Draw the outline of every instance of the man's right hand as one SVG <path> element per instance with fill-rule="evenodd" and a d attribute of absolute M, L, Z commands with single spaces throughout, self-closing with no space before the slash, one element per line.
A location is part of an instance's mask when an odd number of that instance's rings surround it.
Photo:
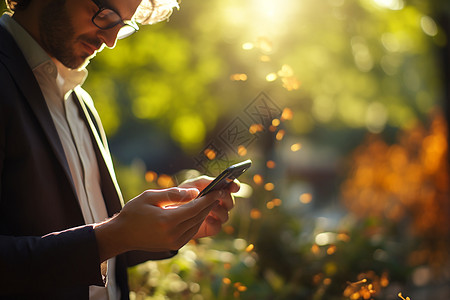
<path fill-rule="evenodd" d="M 197 189 L 170 188 L 159 190 L 148 190 L 127 203 L 119 214 L 104 222 L 94 226 L 99 248 L 101 262 L 126 251 L 139 250 L 154 252 L 177 250 L 187 243 L 197 232 L 202 223 L 211 210 L 218 204 L 219 192 L 213 192 L 203 197 L 195 199 L 199 192 Z"/>

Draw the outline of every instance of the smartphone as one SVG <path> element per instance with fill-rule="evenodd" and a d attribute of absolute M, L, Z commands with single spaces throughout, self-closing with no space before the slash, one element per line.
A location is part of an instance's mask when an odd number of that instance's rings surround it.
<path fill-rule="evenodd" d="M 251 160 L 247 160 L 242 162 L 235 164 L 231 166 L 226 169 L 218 176 L 206 187 L 200 192 L 197 198 L 201 197 L 212 191 L 223 189 L 230 183 L 237 178 L 247 170 L 251 166 L 252 162 Z"/>

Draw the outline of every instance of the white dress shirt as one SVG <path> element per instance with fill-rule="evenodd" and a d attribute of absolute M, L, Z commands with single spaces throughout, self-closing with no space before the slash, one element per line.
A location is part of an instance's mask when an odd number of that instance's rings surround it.
<path fill-rule="evenodd" d="M 87 77 L 87 69 L 77 70 L 68 69 L 55 59 L 51 59 L 35 40 L 29 35 L 27 31 L 8 15 L 4 14 L 0 19 L 0 25 L 6 28 L 12 35 L 22 51 L 40 86 L 63 147 L 84 219 L 85 223 L 89 224 L 104 221 L 108 216 L 100 185 L 100 176 L 96 157 L 89 130 L 81 116 L 72 93 L 74 88 L 81 85 Z M 115 283 L 115 259 L 109 259 L 107 263 L 107 280 L 106 287 L 90 286 L 90 300 L 114 300 L 119 299 L 119 292 Z"/>

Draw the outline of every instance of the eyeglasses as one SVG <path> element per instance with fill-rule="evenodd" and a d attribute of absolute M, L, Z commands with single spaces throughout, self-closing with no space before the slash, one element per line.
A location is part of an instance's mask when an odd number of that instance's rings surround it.
<path fill-rule="evenodd" d="M 99 9 L 92 18 L 92 21 L 95 26 L 103 30 L 110 29 L 118 25 L 122 25 L 117 35 L 117 39 L 122 39 L 127 37 L 139 30 L 139 28 L 136 22 L 132 20 L 123 20 L 119 14 L 114 10 L 110 8 L 105 7 L 99 0 L 92 0 L 98 7 Z"/>

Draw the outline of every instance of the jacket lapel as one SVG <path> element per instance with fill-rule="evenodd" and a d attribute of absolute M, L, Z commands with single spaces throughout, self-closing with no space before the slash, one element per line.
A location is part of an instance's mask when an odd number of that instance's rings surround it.
<path fill-rule="evenodd" d="M 0 25 L 0 63 L 3 63 L 9 71 L 17 86 L 27 101 L 42 128 L 55 155 L 58 161 L 64 170 L 65 174 L 71 185 L 75 199 L 78 199 L 68 163 L 58 134 L 45 100 L 38 83 L 24 56 L 11 35 Z M 118 212 L 123 205 L 123 200 L 114 172 L 104 133 L 98 118 L 95 114 L 95 110 L 87 108 L 84 102 L 80 92 L 73 94 L 82 115 L 90 131 L 99 166 L 101 176 L 102 188 L 108 212 L 111 215 Z M 83 91 L 80 87 L 78 91 Z"/>
<path fill-rule="evenodd" d="M 64 170 L 68 180 L 70 181 L 75 198 L 77 199 L 76 193 L 68 163 L 66 159 L 63 147 L 44 98 L 38 83 L 33 74 L 20 49 L 12 37 L 7 30 L 0 26 L 0 63 L 3 63 L 9 71 L 17 86 L 30 106 L 47 137 L 49 143 L 58 161 Z"/>
<path fill-rule="evenodd" d="M 101 180 L 101 185 L 102 191 L 109 216 L 111 216 L 120 211 L 124 204 L 122 196 L 115 174 L 110 153 L 108 147 L 106 137 L 98 115 L 88 94 L 81 87 L 77 87 L 73 94 L 75 102 L 77 105 L 83 118 L 87 125 L 91 136 L 96 154 Z"/>

